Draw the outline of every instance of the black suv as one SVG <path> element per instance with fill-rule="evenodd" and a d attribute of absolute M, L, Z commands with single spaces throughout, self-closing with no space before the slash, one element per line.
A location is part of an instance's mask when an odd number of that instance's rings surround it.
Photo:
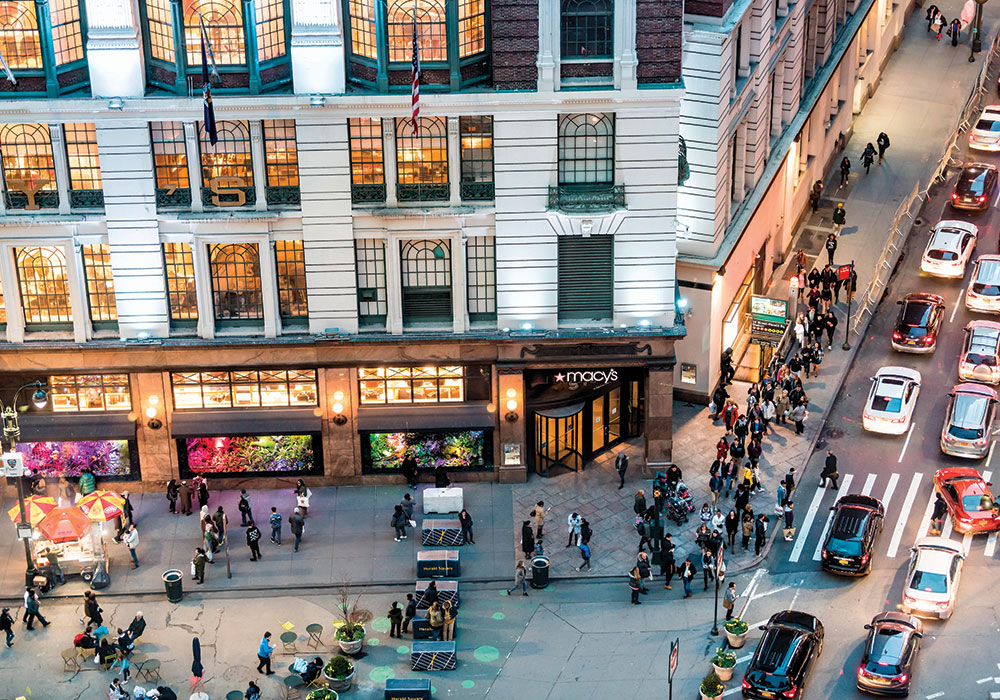
<path fill-rule="evenodd" d="M 982 163 L 968 163 L 965 164 L 952 193 L 950 202 L 952 207 L 958 209 L 984 210 L 990 207 L 992 198 L 996 191 L 998 182 L 998 172 L 996 166 Z"/>
<path fill-rule="evenodd" d="M 807 677 L 822 649 L 824 634 L 823 624 L 815 616 L 802 612 L 788 610 L 774 614 L 760 629 L 764 632 L 742 681 L 742 697 L 764 700 L 799 700 Z"/>
<path fill-rule="evenodd" d="M 875 539 L 882 529 L 884 517 L 884 507 L 877 498 L 855 494 L 842 497 L 831 509 L 834 513 L 833 520 L 822 549 L 822 568 L 833 573 L 862 575 L 871 572 L 871 555 Z"/>

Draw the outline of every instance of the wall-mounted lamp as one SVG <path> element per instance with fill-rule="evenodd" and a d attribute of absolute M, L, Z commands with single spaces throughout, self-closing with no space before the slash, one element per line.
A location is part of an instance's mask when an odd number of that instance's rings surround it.
<path fill-rule="evenodd" d="M 122 111 L 124 106 L 124 100 L 120 97 L 114 97 L 109 100 L 108 106 L 109 110 Z"/>
<path fill-rule="evenodd" d="M 518 407 L 518 403 L 515 397 L 516 395 L 516 390 L 512 388 L 507 391 L 508 398 L 510 397 L 506 403 L 507 412 L 505 415 L 505 420 L 512 423 L 516 422 L 519 418 L 517 411 Z"/>
<path fill-rule="evenodd" d="M 158 412 L 156 407 L 159 402 L 159 397 L 155 395 L 151 395 L 149 398 L 149 407 L 146 409 L 145 414 L 148 419 L 146 425 L 153 430 L 158 430 L 163 426 L 162 421 L 157 416 Z"/>
<path fill-rule="evenodd" d="M 321 106 L 325 105 L 326 100 L 325 96 L 321 95 L 311 95 L 310 98 L 310 106 Z"/>
<path fill-rule="evenodd" d="M 335 402 L 332 406 L 332 410 L 334 414 L 333 420 L 336 425 L 343 425 L 347 423 L 348 419 L 343 413 L 344 411 L 344 406 L 342 402 L 344 398 L 344 393 L 341 391 L 336 391 L 333 396 Z"/>

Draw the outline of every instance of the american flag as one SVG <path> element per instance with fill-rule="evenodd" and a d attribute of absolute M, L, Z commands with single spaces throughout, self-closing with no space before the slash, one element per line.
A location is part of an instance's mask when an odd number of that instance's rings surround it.
<path fill-rule="evenodd" d="M 412 130 L 414 135 L 418 134 L 418 124 L 420 107 L 419 104 L 419 97 L 420 91 L 419 87 L 421 70 L 420 66 L 418 40 L 416 25 L 414 22 L 412 37 L 412 56 L 411 79 L 411 97 L 412 111 L 411 120 Z"/>

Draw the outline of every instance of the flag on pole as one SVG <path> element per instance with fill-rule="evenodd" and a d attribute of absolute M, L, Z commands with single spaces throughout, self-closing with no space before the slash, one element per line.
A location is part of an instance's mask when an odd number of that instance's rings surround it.
<path fill-rule="evenodd" d="M 412 110 L 411 119 L 412 131 L 415 136 L 418 132 L 418 124 L 420 107 L 419 104 L 419 87 L 421 70 L 419 56 L 418 36 L 415 21 L 414 21 L 412 33 L 411 101 Z"/>
<path fill-rule="evenodd" d="M 12 84 L 16 85 L 17 81 L 4 57 L 2 52 L 0 52 L 0 65 L 8 81 Z"/>
<path fill-rule="evenodd" d="M 203 28 L 201 45 L 202 61 L 203 95 L 204 109 L 203 126 L 206 132 L 209 136 L 210 142 L 213 146 L 218 142 L 218 136 L 213 101 L 212 99 L 207 55 L 210 50 L 206 48 L 207 42 L 207 38 Z"/>
<path fill-rule="evenodd" d="M 199 18 L 201 34 L 202 52 L 203 76 L 206 74 L 205 68 L 206 60 L 206 51 L 207 49 L 208 67 L 208 73 L 214 81 L 220 81 L 220 76 L 216 64 L 210 41 L 208 37 L 207 31 L 202 14 L 199 11 Z"/>

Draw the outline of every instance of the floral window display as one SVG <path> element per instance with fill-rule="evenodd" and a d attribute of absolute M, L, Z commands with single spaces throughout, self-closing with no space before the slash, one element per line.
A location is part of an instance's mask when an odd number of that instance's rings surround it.
<path fill-rule="evenodd" d="M 78 477 L 86 471 L 91 471 L 96 477 L 112 477 L 118 480 L 135 478 L 139 477 L 137 448 L 133 441 L 123 440 L 108 440 L 106 441 L 39 442 L 17 443 L 16 450 L 24 454 L 24 468 L 38 471 L 43 477 Z"/>
<path fill-rule="evenodd" d="M 447 469 L 468 470 L 492 468 L 492 431 L 480 430 L 463 431 L 427 432 L 369 433 L 362 435 L 363 460 L 366 470 L 373 472 L 398 471 L 405 457 L 412 456 L 421 469 L 433 469 L 441 465 Z"/>
<path fill-rule="evenodd" d="M 182 474 L 188 476 L 196 474 L 233 475 L 278 472 L 289 474 L 301 474 L 314 473 L 322 467 L 314 451 L 314 435 L 263 435 L 259 436 L 243 436 L 211 437 L 178 439 L 178 447 Z"/>

